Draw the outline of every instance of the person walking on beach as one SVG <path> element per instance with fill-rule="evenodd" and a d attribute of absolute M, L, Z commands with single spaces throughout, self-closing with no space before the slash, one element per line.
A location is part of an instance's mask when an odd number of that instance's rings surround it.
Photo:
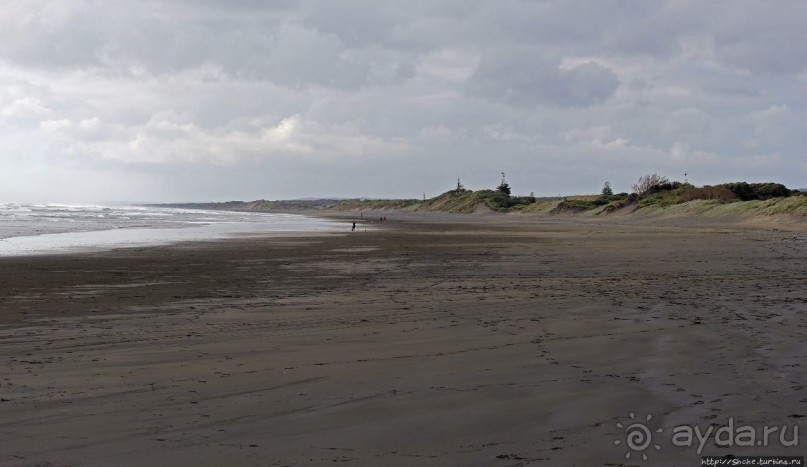
<path fill-rule="evenodd" d="M 352 225 L 352 231 L 355 231 L 356 227 L 356 222 L 357 221 L 353 220 Z"/>

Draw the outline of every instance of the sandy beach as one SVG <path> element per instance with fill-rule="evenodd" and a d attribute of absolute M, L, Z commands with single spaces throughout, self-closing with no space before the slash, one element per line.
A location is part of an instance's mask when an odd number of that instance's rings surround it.
<path fill-rule="evenodd" d="M 263 465 L 484 466 L 699 465 L 697 449 L 670 445 L 670 431 L 679 425 L 724 426 L 731 417 L 737 425 L 803 426 L 807 411 L 807 233 L 798 225 L 780 229 L 700 221 L 585 221 L 506 216 L 451 218 L 430 215 L 406 220 L 392 217 L 382 228 L 351 233 L 347 218 L 344 234 L 259 237 L 70 255 L 5 258 L 0 261 L 0 465 Z M 651 447 L 628 458 L 623 426 L 631 423 L 630 414 L 659 432 Z M 800 446 L 718 447 L 710 439 L 702 454 L 805 455 L 803 432 Z"/>

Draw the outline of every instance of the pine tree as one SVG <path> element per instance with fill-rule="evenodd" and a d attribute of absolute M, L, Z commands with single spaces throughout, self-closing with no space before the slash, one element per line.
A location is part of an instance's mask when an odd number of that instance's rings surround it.
<path fill-rule="evenodd" d="M 613 196 L 613 191 L 612 189 L 609 181 L 606 181 L 602 189 L 602 196 L 604 197 L 608 197 Z"/>
<path fill-rule="evenodd" d="M 502 177 L 500 185 L 497 187 L 497 191 L 501 192 L 502 193 L 508 197 L 511 195 L 511 189 L 509 185 L 506 181 L 505 173 L 503 171 L 502 173 Z"/>

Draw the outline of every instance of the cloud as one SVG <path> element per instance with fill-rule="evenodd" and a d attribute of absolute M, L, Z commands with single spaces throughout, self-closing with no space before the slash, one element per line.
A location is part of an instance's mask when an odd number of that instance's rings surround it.
<path fill-rule="evenodd" d="M 11 102 L 0 110 L 0 116 L 10 118 L 19 118 L 40 117 L 48 115 L 51 111 L 38 99 L 34 97 L 22 97 Z"/>
<path fill-rule="evenodd" d="M 603 101 L 612 95 L 620 83 L 613 71 L 593 62 L 586 62 L 567 69 L 560 68 L 560 61 L 551 59 L 534 50 L 489 52 L 483 55 L 476 69 L 466 82 L 468 95 L 500 100 L 510 105 L 521 106 L 550 105 L 565 107 L 570 106 L 587 106 Z"/>
<path fill-rule="evenodd" d="M 90 200 L 108 199 L 109 186 L 123 193 L 193 198 L 342 195 L 385 196 L 435 194 L 461 177 L 468 186 L 494 186 L 502 169 L 512 175 L 517 191 L 552 194 L 598 190 L 606 178 L 625 189 L 643 172 L 690 173 L 695 183 L 765 177 L 791 185 L 803 185 L 807 103 L 807 49 L 801 46 L 806 3 L 789 1 L 770 4 L 741 0 L 730 3 L 682 0 L 651 2 L 545 0 L 541 1 L 415 0 L 410 2 L 285 0 L 101 2 L 90 0 L 10 0 L 0 10 L 0 159 L 4 166 L 0 184 L 8 198 L 41 198 L 41 192 Z"/>
<path fill-rule="evenodd" d="M 73 127 L 73 122 L 67 119 L 60 119 L 58 120 L 44 120 L 39 123 L 40 128 L 47 133 L 56 132 Z"/>
<path fill-rule="evenodd" d="M 154 115 L 146 123 L 135 125 L 105 124 L 96 118 L 84 119 L 77 123 L 66 119 L 41 121 L 40 128 L 46 133 L 67 143 L 63 151 L 74 159 L 87 161 L 87 158 L 130 164 L 146 164 L 157 165 L 207 163 L 218 165 L 236 165 L 246 160 L 263 158 L 282 160 L 290 156 L 312 158 L 332 157 L 335 153 L 343 157 L 382 156 L 400 151 L 404 145 L 399 141 L 363 135 L 356 127 L 338 126 L 303 120 L 299 115 L 290 116 L 268 126 L 266 117 L 254 119 L 239 129 L 233 126 L 210 129 L 204 129 L 173 111 L 165 111 Z"/>
<path fill-rule="evenodd" d="M 598 127 L 591 127 L 584 129 L 575 129 L 568 131 L 563 134 L 564 139 L 568 142 L 585 144 L 595 147 L 607 149 L 618 149 L 623 148 L 629 143 L 629 139 L 622 137 L 613 137 L 611 128 L 607 126 L 600 126 Z"/>
<path fill-rule="evenodd" d="M 800 2 L 779 2 L 774 5 L 747 1 L 741 8 L 724 11 L 727 15 L 719 21 L 715 33 L 715 50 L 718 57 L 723 63 L 749 71 L 765 74 L 797 74 L 807 70 L 807 50 L 800 45 L 803 41 L 804 16 L 807 11 L 807 6 Z"/>

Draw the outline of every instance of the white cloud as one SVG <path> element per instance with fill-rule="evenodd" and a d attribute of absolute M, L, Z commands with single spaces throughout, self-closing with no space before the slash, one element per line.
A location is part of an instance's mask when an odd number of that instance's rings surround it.
<path fill-rule="evenodd" d="M 59 119 L 57 120 L 44 120 L 39 123 L 39 127 L 44 131 L 49 133 L 52 132 L 58 132 L 58 131 L 70 128 L 73 126 L 73 122 L 68 119 Z"/>
<path fill-rule="evenodd" d="M 0 116 L 8 118 L 20 118 L 39 117 L 49 115 L 51 112 L 40 100 L 34 97 L 30 97 L 26 96 L 15 100 L 1 109 L 0 112 Z"/>
<path fill-rule="evenodd" d="M 450 128 L 444 125 L 435 125 L 433 126 L 428 126 L 422 129 L 419 133 L 419 138 L 428 141 L 437 141 L 450 142 L 455 140 L 457 136 L 455 132 Z"/>
<path fill-rule="evenodd" d="M 78 127 L 83 130 L 87 132 L 94 132 L 98 130 L 101 126 L 101 122 L 96 116 L 91 118 L 82 120 L 78 123 Z"/>
<path fill-rule="evenodd" d="M 493 124 L 489 125 L 485 125 L 483 129 L 486 135 L 493 140 L 502 141 L 514 141 L 519 140 L 528 142 L 532 140 L 530 136 L 519 133 L 510 126 L 499 124 Z"/>
<path fill-rule="evenodd" d="M 626 147 L 629 143 L 629 139 L 622 137 L 617 137 L 613 136 L 611 127 L 605 126 L 599 126 L 597 127 L 591 127 L 584 129 L 575 129 L 565 132 L 563 135 L 564 140 L 571 143 L 580 143 L 604 149 L 618 149 Z"/>
<path fill-rule="evenodd" d="M 50 133 L 60 132 L 60 136 L 73 141 L 64 151 L 75 158 L 91 158 L 130 164 L 145 164 L 164 165 L 180 163 L 208 163 L 218 165 L 235 165 L 247 160 L 259 158 L 278 159 L 293 155 L 316 159 L 329 158 L 336 154 L 345 157 L 369 156 L 380 157 L 399 152 L 405 144 L 393 139 L 381 139 L 362 134 L 358 129 L 304 121 L 297 115 L 287 117 L 270 126 L 253 126 L 243 129 L 224 127 L 212 129 L 204 129 L 171 111 L 154 114 L 145 124 L 126 126 L 116 124 L 104 125 L 97 118 L 84 120 L 77 125 L 67 119 L 42 121 L 39 127 Z M 82 137 L 64 134 L 71 132 L 83 131 Z M 267 119 L 254 119 L 253 123 L 263 123 Z"/>
<path fill-rule="evenodd" d="M 690 152 L 689 145 L 684 142 L 676 142 L 672 147 L 670 151 L 671 156 L 674 160 L 679 162 L 685 160 Z"/>

